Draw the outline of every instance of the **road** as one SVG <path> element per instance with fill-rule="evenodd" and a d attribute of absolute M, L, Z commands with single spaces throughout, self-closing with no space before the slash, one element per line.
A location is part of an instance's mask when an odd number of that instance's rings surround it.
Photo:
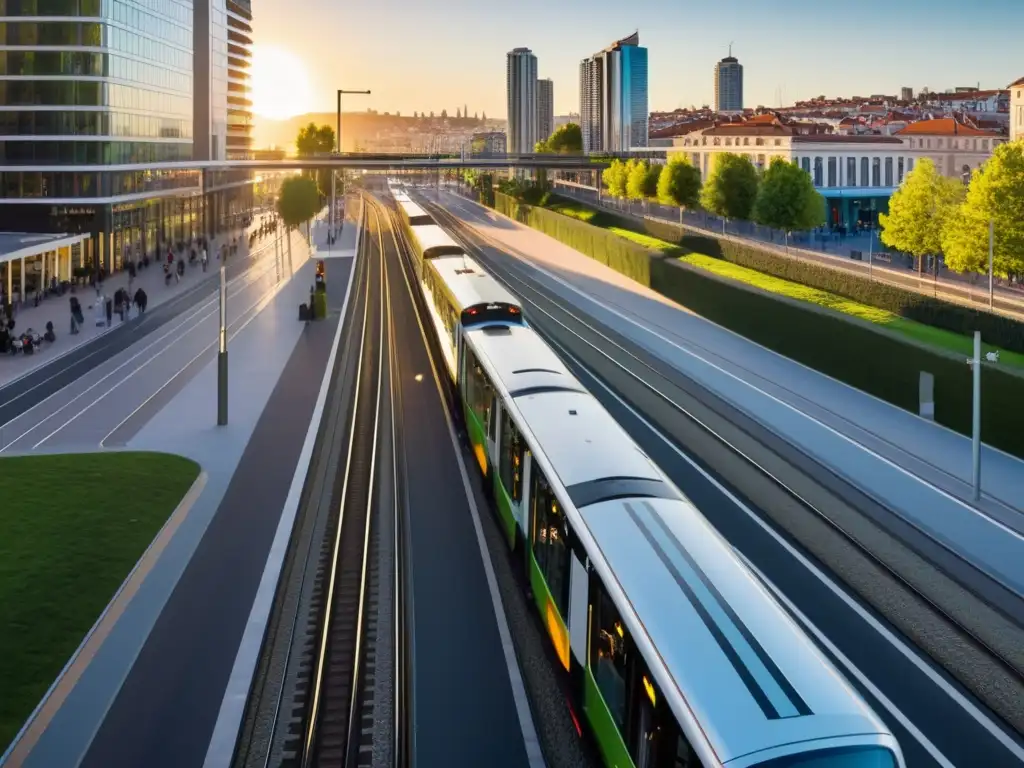
<path fill-rule="evenodd" d="M 908 289 L 926 296 L 933 296 L 980 309 L 988 309 L 987 277 L 980 277 L 979 285 L 972 287 L 962 279 L 943 269 L 938 279 L 927 273 L 922 276 L 911 270 L 890 266 L 878 258 L 868 265 L 868 242 L 859 243 L 852 240 L 843 244 L 841 251 L 837 253 L 792 245 L 788 251 L 777 242 L 770 242 L 748 234 L 731 231 L 725 237 L 729 240 L 774 252 L 784 257 L 795 258 L 845 270 L 878 281 Z M 631 216 L 641 222 L 645 217 L 676 225 L 679 221 L 679 209 L 653 202 L 649 202 L 646 214 L 637 213 L 631 204 L 628 212 L 605 199 L 603 206 L 621 216 Z M 997 312 L 1024 320 L 1024 292 L 996 285 L 994 292 L 994 308 Z M 699 213 L 687 212 L 684 216 L 685 225 L 697 234 L 705 233 L 714 237 L 722 237 L 720 219 L 711 216 L 706 229 Z M 599 205 L 597 189 L 563 182 L 557 182 L 560 193 L 594 206 Z M 851 249 L 864 249 L 863 262 L 848 258 Z M 876 238 L 875 249 L 882 249 Z M 729 223 L 729 227 L 736 228 L 736 223 Z"/>
<path fill-rule="evenodd" d="M 17 452 L 36 450 L 84 450 L 125 445 L 159 408 L 164 407 L 216 353 L 219 313 L 219 297 L 202 286 L 185 302 L 176 302 L 158 315 L 127 323 L 106 336 L 39 370 L 30 377 L 35 386 L 25 391 L 20 381 L 13 386 L 17 393 L 0 392 L 0 396 L 8 396 L 8 411 L 21 411 L 0 427 L 0 451 Z M 285 255 L 277 258 L 271 253 L 242 271 L 241 267 L 231 270 L 237 274 L 229 284 L 227 314 L 229 339 L 244 329 L 293 274 Z"/>
<path fill-rule="evenodd" d="M 820 563 L 821 549 L 812 555 L 793 540 L 808 533 L 825 543 L 830 531 L 790 510 L 786 525 L 781 523 L 771 484 L 750 481 L 741 488 L 722 480 L 707 468 L 712 449 L 706 436 L 696 436 L 662 399 L 652 398 L 634 377 L 640 376 L 674 402 L 693 395 L 695 386 L 677 376 L 656 377 L 624 356 L 623 348 L 652 364 L 652 356 L 611 325 L 596 320 L 580 302 L 570 302 L 555 290 L 555 281 L 512 252 L 481 236 L 471 240 L 471 250 L 486 266 L 509 283 L 524 300 L 529 321 L 547 335 L 581 379 L 637 441 L 749 562 L 760 571 L 784 604 L 898 736 L 909 766 L 1013 766 L 1024 762 L 1024 745 L 1018 735 L 941 669 L 917 644 L 923 633 L 935 631 L 923 617 L 914 640 L 893 626 L 844 583 L 848 580 L 865 584 L 876 576 L 866 564 L 856 571 L 848 565 L 854 562 L 836 548 L 832 555 L 844 565 L 840 574 Z M 913 604 L 899 605 L 900 589 L 879 578 L 875 599 L 918 620 Z M 444 204 L 465 220 L 471 220 L 469 213 L 446 200 Z M 953 645 L 962 642 L 948 637 L 941 641 Z M 742 414 L 733 413 L 733 420 L 743 422 Z M 717 462 L 736 461 L 735 457 L 720 458 Z"/>

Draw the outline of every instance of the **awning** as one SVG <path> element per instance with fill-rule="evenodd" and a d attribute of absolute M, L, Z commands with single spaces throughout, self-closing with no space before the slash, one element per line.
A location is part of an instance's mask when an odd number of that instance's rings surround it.
<path fill-rule="evenodd" d="M 0 264 L 24 258 L 34 257 L 76 244 L 89 238 L 90 234 L 77 234 L 73 235 L 61 234 L 4 233 L 0 233 Z"/>

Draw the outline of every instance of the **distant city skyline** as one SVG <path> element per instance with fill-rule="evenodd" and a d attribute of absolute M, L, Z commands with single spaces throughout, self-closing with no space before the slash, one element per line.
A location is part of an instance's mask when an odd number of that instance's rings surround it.
<path fill-rule="evenodd" d="M 555 114 L 578 111 L 579 61 L 633 28 L 639 28 L 649 52 L 649 105 L 652 112 L 714 103 L 712 68 L 729 50 L 744 64 L 745 107 L 786 105 L 822 94 L 832 96 L 899 94 L 902 86 L 937 91 L 980 81 L 982 88 L 1003 88 L 1024 74 L 1017 33 L 1024 24 L 1024 4 L 1016 0 L 978 0 L 970 5 L 943 0 L 863 0 L 853 16 L 839 6 L 802 0 L 780 0 L 772 5 L 752 0 L 731 0 L 727 19 L 718 5 L 665 4 L 656 0 L 636 0 L 625 7 L 602 0 L 568 0 L 557 5 L 525 0 L 497 26 L 468 0 L 442 0 L 427 6 L 394 0 L 349 4 L 312 0 L 298 4 L 275 0 L 257 0 L 254 27 L 257 49 L 283 48 L 301 58 L 310 82 L 304 105 L 289 94 L 266 94 L 256 110 L 263 115 L 279 99 L 290 99 L 289 112 L 333 111 L 335 88 L 372 89 L 373 93 L 350 108 L 407 113 L 447 108 L 452 115 L 460 104 L 495 117 L 506 117 L 504 55 L 517 46 L 529 47 L 542 63 L 543 73 L 555 82 Z M 955 40 L 951 50 L 937 42 Z"/>

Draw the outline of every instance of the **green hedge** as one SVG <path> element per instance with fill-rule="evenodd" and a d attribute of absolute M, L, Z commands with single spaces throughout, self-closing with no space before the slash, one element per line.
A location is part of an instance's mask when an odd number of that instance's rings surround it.
<path fill-rule="evenodd" d="M 705 254 L 764 273 L 847 297 L 925 324 L 969 336 L 979 329 L 986 343 L 1017 352 L 1024 352 L 1024 323 L 1004 316 L 948 302 L 894 286 L 880 283 L 858 275 L 778 255 L 756 247 L 693 232 L 676 224 L 647 219 L 640 220 L 601 210 L 593 223 L 599 226 L 612 225 L 639 232 L 679 245 L 685 251 Z M 579 205 L 576 201 L 562 198 L 564 202 Z"/>
<path fill-rule="evenodd" d="M 954 357 L 933 352 L 875 329 L 811 307 L 780 299 L 680 264 L 603 229 L 551 211 L 532 208 L 500 194 L 496 198 L 496 209 L 619 271 L 714 322 L 787 357 L 916 414 L 918 410 L 919 375 L 922 370 L 934 374 L 936 421 L 963 434 L 971 434 L 972 385 L 970 367 Z M 986 443 L 1024 458 L 1024 413 L 1019 406 L 1024 388 L 1020 378 L 989 366 L 983 370 L 982 433 Z M 663 233 L 649 230 L 651 235 L 665 240 Z M 617 217 L 601 212 L 606 223 Z M 615 255 L 609 258 L 602 248 Z"/>
<path fill-rule="evenodd" d="M 605 230 L 551 211 L 522 203 L 503 193 L 495 193 L 495 207 L 499 212 L 548 235 L 644 285 L 650 285 L 650 263 L 653 253 L 648 249 Z"/>
<path fill-rule="evenodd" d="M 692 269 L 678 266 L 668 259 L 654 259 L 651 266 L 652 288 L 712 321 L 785 356 L 907 410 L 917 413 L 919 373 L 924 370 L 935 375 L 935 421 L 964 434 L 971 433 L 972 383 L 970 367 L 956 358 L 936 353 L 831 314 L 778 299 Z M 982 434 L 986 443 L 1024 458 L 1024 412 L 1019 408 L 1024 387 L 1020 378 L 987 366 L 982 375 Z"/>

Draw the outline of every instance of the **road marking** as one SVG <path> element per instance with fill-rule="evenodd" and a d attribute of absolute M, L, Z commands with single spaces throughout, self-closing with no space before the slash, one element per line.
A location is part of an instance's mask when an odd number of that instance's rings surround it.
<path fill-rule="evenodd" d="M 109 389 L 80 410 L 73 416 L 33 445 L 32 450 L 36 449 L 60 432 L 111 394 L 119 387 L 131 379 L 159 358 L 160 354 L 170 348 L 190 332 L 199 328 L 203 322 L 218 312 L 214 311 L 207 314 L 197 323 L 169 343 L 159 352 L 151 357 L 128 373 L 120 378 Z M 252 310 L 259 305 L 263 305 L 279 292 L 284 284 L 284 280 L 276 283 L 255 302 L 246 307 L 233 321 L 232 324 L 236 324 Z M 28 434 L 40 425 L 46 422 L 53 416 L 59 413 L 76 401 L 82 396 L 96 387 L 100 383 L 113 374 L 109 374 L 86 390 L 63 407 L 38 423 L 36 426 L 29 430 L 23 434 Z M 205 353 L 209 349 L 217 343 L 216 339 L 215 341 L 209 344 L 183 368 L 176 373 L 161 386 L 156 392 L 161 391 L 191 364 Z M 263 277 L 264 272 L 259 277 L 237 291 L 233 296 L 238 296 L 242 291 L 254 284 Z M 145 400 L 149 402 L 156 393 Z M 245 327 L 249 321 L 247 321 L 239 330 Z M 99 445 L 103 448 L 103 440 Z M 263 307 L 258 306 L 257 312 Z M 129 359 L 131 360 L 135 359 L 136 355 Z M 167 334 L 166 335 L 160 338 L 166 338 Z M 119 367 L 122 367 L 128 363 L 126 363 Z"/>
<path fill-rule="evenodd" d="M 524 261 L 543 274 L 574 293 L 588 300 L 619 318 L 666 343 L 670 346 L 716 370 L 746 387 L 777 403 L 801 417 L 833 434 L 854 447 L 858 448 L 926 488 L 946 498 L 984 521 L 1019 540 L 1024 541 L 1024 535 L 1016 531 L 959 498 L 936 486 L 862 444 L 770 393 L 760 389 L 753 384 L 675 342 L 669 338 L 623 313 L 623 312 L 586 293 L 531 259 L 518 257 L 518 261 Z"/>
<path fill-rule="evenodd" d="M 458 464 L 465 494 L 469 505 L 479 551 L 483 565 L 517 713 L 530 768 L 542 768 L 546 765 L 533 720 L 525 685 L 522 677 L 497 581 L 482 528 L 481 517 L 454 427 L 453 422 L 433 358 L 429 353 L 429 345 L 424 326 L 414 303 L 414 313 L 426 350 L 437 393 L 444 413 L 450 439 Z M 400 258 L 402 253 L 392 224 L 388 229 Z M 411 299 L 414 294 L 404 267 L 401 272 Z"/>
<path fill-rule="evenodd" d="M 188 515 L 205 486 L 208 479 L 207 472 L 201 471 L 181 501 L 133 568 L 25 723 L 7 750 L 0 758 L 2 768 L 20 768 L 79 681 L 165 549 Z M 87 743 L 82 754 L 89 748 Z"/>
<path fill-rule="evenodd" d="M 353 264 L 330 354 L 304 442 L 298 458 L 296 468 L 253 603 L 232 669 L 204 761 L 204 768 L 227 768 L 232 760 L 253 678 L 283 565 L 324 410 L 331 379 L 336 360 L 355 273 Z M 357 242 L 361 239 L 363 229 L 360 225 Z"/>
<path fill-rule="evenodd" d="M 175 333 L 217 300 L 211 299 L 200 303 L 199 308 L 193 308 L 183 320 L 138 352 L 133 355 L 57 410 L 42 419 L 16 438 L 0 448 L 0 453 L 10 447 L 54 416 L 110 378 L 123 368 L 169 336 Z M 236 277 L 229 283 L 229 288 L 241 281 L 246 281 L 232 296 L 236 296 L 260 279 L 271 269 L 269 267 L 256 274 L 248 271 Z M 74 381 L 59 389 L 31 407 L 0 426 L 0 434 L 8 426 L 23 418 L 64 391 L 75 382 Z M 216 313 L 215 310 L 206 314 L 193 326 L 185 331 L 183 335 L 192 331 L 204 320 Z M 40 384 L 45 384 L 63 373 L 63 371 L 45 380 Z M 17 398 L 9 402 L 15 402 Z"/>

